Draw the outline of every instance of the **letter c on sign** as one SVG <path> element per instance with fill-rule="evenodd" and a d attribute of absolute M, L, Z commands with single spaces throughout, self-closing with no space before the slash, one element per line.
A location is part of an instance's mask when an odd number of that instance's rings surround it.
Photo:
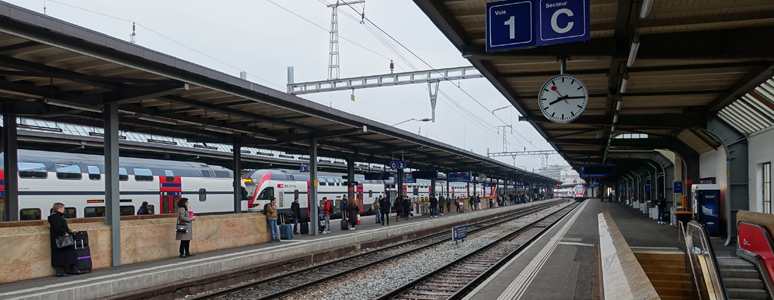
<path fill-rule="evenodd" d="M 565 33 L 571 30 L 574 24 L 575 23 L 571 21 L 564 27 L 559 27 L 557 23 L 558 16 L 561 14 L 564 14 L 570 17 L 574 15 L 572 11 L 566 8 L 565 8 L 557 10 L 552 16 L 551 20 L 551 24 L 552 28 L 555 32 L 562 34 L 560 33 Z"/>

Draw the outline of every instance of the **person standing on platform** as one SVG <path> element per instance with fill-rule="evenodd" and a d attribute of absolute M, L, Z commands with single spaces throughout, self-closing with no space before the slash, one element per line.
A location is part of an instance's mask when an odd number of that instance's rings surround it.
<path fill-rule="evenodd" d="M 340 202 L 340 208 L 342 219 L 346 220 L 347 218 L 347 206 L 348 202 L 347 195 L 343 195 L 342 199 Z"/>
<path fill-rule="evenodd" d="M 274 197 L 270 197 L 270 202 L 267 208 L 266 215 L 268 224 L 270 231 L 271 242 L 280 242 L 278 230 L 278 226 L 277 222 L 278 216 L 276 205 L 276 200 Z"/>
<path fill-rule="evenodd" d="M 82 274 L 77 267 L 77 259 L 74 247 L 72 245 L 58 249 L 56 242 L 56 238 L 71 235 L 78 232 L 77 230 L 70 230 L 64 215 L 64 204 L 58 202 L 53 204 L 52 213 L 48 218 L 50 226 L 51 256 L 51 264 L 54 268 L 56 272 L 56 277 L 63 277 L 68 275 L 64 273 L 64 267 L 69 265 L 71 274 L 76 275 Z"/>
<path fill-rule="evenodd" d="M 350 198 L 348 203 L 347 204 L 347 210 L 348 218 L 347 218 L 349 225 L 349 230 L 355 230 L 355 226 L 357 225 L 359 209 L 358 203 L 357 203 L 355 198 Z"/>
<path fill-rule="evenodd" d="M 178 207 L 178 213 L 177 224 L 184 224 L 188 226 L 188 231 L 184 232 L 176 232 L 176 239 L 181 241 L 179 249 L 180 258 L 184 258 L 194 256 L 194 255 L 190 253 L 190 242 L 192 239 L 192 234 L 193 230 L 192 226 L 192 222 L 196 218 L 190 214 L 188 210 L 188 205 L 189 203 L 188 198 L 180 198 L 177 203 Z"/>
<path fill-rule="evenodd" d="M 430 209 L 430 217 L 435 218 L 433 217 L 437 217 L 437 210 L 438 200 L 433 193 L 432 195 L 431 193 L 429 201 Z"/>
<path fill-rule="evenodd" d="M 659 195 L 656 201 L 656 204 L 658 208 L 658 224 L 665 224 L 664 219 L 664 214 L 666 206 L 666 202 L 664 198 L 663 194 L 659 193 Z"/>
<path fill-rule="evenodd" d="M 452 198 L 451 196 L 446 198 L 446 204 L 445 202 L 446 208 L 446 210 L 449 214 L 451 212 L 450 207 L 451 207 L 451 203 L 453 199 L 452 200 L 453 196 Z"/>
<path fill-rule="evenodd" d="M 440 215 L 444 215 L 444 207 L 445 199 L 443 195 L 441 195 L 438 200 L 439 200 L 438 205 Z"/>
<path fill-rule="evenodd" d="M 406 194 L 405 196 L 404 194 L 402 203 L 403 207 L 403 213 L 404 219 L 408 219 L 412 209 L 411 208 L 411 202 Z"/>
<path fill-rule="evenodd" d="M 150 214 L 147 205 L 148 207 L 148 203 L 147 201 L 143 201 L 141 207 L 138 209 L 137 214 L 138 215 L 148 215 Z"/>
<path fill-rule="evenodd" d="M 326 198 L 328 197 L 323 197 L 324 204 L 325 202 L 324 209 L 325 231 L 323 231 L 323 234 L 331 233 L 331 229 L 330 220 L 332 215 L 334 211 L 334 205 L 332 200 L 328 199 Z"/>
<path fill-rule="evenodd" d="M 382 223 L 381 216 L 380 204 L 381 198 L 383 196 L 378 196 L 375 200 L 372 205 L 372 209 L 374 213 L 375 217 L 375 223 L 377 224 Z"/>
<path fill-rule="evenodd" d="M 326 200 L 327 200 L 325 197 L 319 201 L 318 208 L 318 215 L 319 233 L 321 233 L 322 234 L 326 228 L 324 220 L 325 220 L 325 212 Z"/>
<path fill-rule="evenodd" d="M 299 199 L 297 196 L 294 199 L 294 201 L 291 205 L 291 212 L 293 216 L 293 220 L 294 224 L 293 230 L 295 235 L 299 235 L 298 229 L 299 223 L 301 217 Z"/>
<path fill-rule="evenodd" d="M 396 196 L 398 197 L 395 197 L 395 201 L 392 204 L 394 208 L 395 206 L 395 222 L 400 222 L 400 216 L 403 212 L 403 205 L 400 200 L 400 196 Z"/>
<path fill-rule="evenodd" d="M 386 196 L 385 196 L 380 199 L 380 208 L 382 216 L 381 215 L 381 220 L 382 226 L 385 226 L 385 220 L 388 226 L 389 224 L 389 216 L 391 209 L 391 203 L 390 199 Z"/>

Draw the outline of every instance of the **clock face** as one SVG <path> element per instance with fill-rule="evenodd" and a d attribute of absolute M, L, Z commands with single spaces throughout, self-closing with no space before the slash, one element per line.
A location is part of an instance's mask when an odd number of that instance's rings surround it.
<path fill-rule="evenodd" d="M 557 123 L 567 123 L 571 122 L 577 118 L 584 112 L 588 102 L 588 92 L 584 83 L 579 79 L 572 75 L 564 74 L 555 76 L 546 81 L 539 92 L 538 99 L 538 103 L 542 112 L 547 119 Z"/>

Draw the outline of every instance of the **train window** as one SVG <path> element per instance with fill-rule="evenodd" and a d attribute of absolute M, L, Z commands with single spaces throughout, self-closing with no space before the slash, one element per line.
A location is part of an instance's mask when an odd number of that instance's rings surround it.
<path fill-rule="evenodd" d="M 274 189 L 273 187 L 269 187 L 267 188 L 266 188 L 261 192 L 257 198 L 259 200 L 269 200 L 270 198 L 270 197 L 274 196 Z"/>
<path fill-rule="evenodd" d="M 126 168 L 119 168 L 119 181 L 128 181 L 128 174 Z"/>
<path fill-rule="evenodd" d="M 100 170 L 97 166 L 88 166 L 87 169 L 88 169 L 89 177 L 90 180 L 99 180 L 101 179 L 101 175 Z"/>
<path fill-rule="evenodd" d="M 147 207 L 149 214 L 155 214 L 154 205 L 147 205 Z"/>
<path fill-rule="evenodd" d="M 373 191 L 371 190 L 369 190 L 368 195 L 369 193 L 369 198 L 372 198 L 373 196 Z"/>
<path fill-rule="evenodd" d="M 174 182 L 174 174 L 172 170 L 165 170 L 166 181 L 169 182 Z"/>
<path fill-rule="evenodd" d="M 135 180 L 138 181 L 153 181 L 153 178 L 152 173 L 150 169 L 142 168 L 134 168 Z"/>
<path fill-rule="evenodd" d="M 40 163 L 32 163 L 20 162 L 16 165 L 18 165 L 18 172 L 20 178 L 26 178 L 43 179 L 47 178 L 47 172 L 44 164 Z"/>
<path fill-rule="evenodd" d="M 80 180 L 82 177 L 80 166 L 72 164 L 58 163 L 55 166 L 57 177 L 59 179 L 66 179 Z"/>
<path fill-rule="evenodd" d="M 64 212 L 64 217 L 67 218 L 76 218 L 76 208 L 72 207 L 65 207 Z"/>
<path fill-rule="evenodd" d="M 221 178 L 230 178 L 232 177 L 230 172 L 226 171 L 215 171 L 215 173 L 216 177 Z"/>
<path fill-rule="evenodd" d="M 206 201 L 206 189 L 202 188 L 200 188 L 199 191 L 199 201 L 202 202 Z"/>
<path fill-rule="evenodd" d="M 133 206 L 120 206 L 120 215 L 123 216 L 130 216 L 135 214 L 135 207 Z"/>
<path fill-rule="evenodd" d="M 20 220 L 41 220 L 41 210 L 36 208 L 28 208 L 26 209 L 21 209 L 20 212 Z"/>
<path fill-rule="evenodd" d="M 100 206 L 96 207 L 85 207 L 84 210 L 84 217 L 104 217 L 105 215 L 105 207 L 103 206 Z"/>
<path fill-rule="evenodd" d="M 294 200 L 299 198 L 299 190 L 295 190 L 294 193 Z"/>

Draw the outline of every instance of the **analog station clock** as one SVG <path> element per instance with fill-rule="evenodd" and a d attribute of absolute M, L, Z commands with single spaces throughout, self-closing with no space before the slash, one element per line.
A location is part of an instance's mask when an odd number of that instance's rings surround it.
<path fill-rule="evenodd" d="M 544 84 L 538 94 L 538 103 L 543 114 L 549 120 L 558 123 L 570 123 L 580 116 L 585 110 L 588 103 L 588 91 L 585 84 L 575 76 L 567 74 L 561 74 L 548 79 Z"/>

